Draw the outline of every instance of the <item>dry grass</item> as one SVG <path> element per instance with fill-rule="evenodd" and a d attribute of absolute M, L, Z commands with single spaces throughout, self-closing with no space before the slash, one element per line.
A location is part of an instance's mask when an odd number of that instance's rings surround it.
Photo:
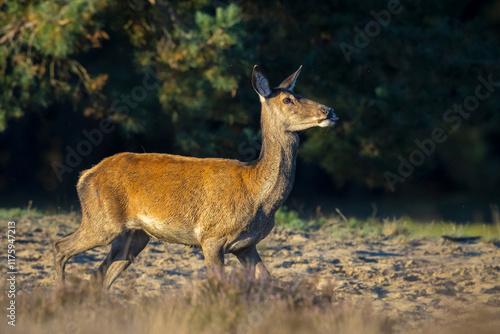
<path fill-rule="evenodd" d="M 369 304 L 355 305 L 336 300 L 331 286 L 318 287 L 318 281 L 314 278 L 290 284 L 285 284 L 276 280 L 261 282 L 251 279 L 247 273 L 233 272 L 224 279 L 195 280 L 189 285 L 165 295 L 148 298 L 135 295 L 133 289 L 119 294 L 106 292 L 83 281 L 74 280 L 66 285 L 47 290 L 35 289 L 30 292 L 23 290 L 17 295 L 17 324 L 15 328 L 6 325 L 6 320 L 0 325 L 1 333 L 62 333 L 66 334 L 101 333 L 198 333 L 243 333 L 247 334 L 256 333 L 352 333 L 381 334 L 400 332 L 409 333 L 404 324 L 372 311 Z M 499 325 L 495 315 L 477 312 L 455 326 L 445 328 L 430 323 L 417 331 L 427 333 L 496 333 Z M 2 294 L 0 304 L 5 306 L 6 296 Z"/>
<path fill-rule="evenodd" d="M 196 280 L 190 285 L 166 295 L 159 295 L 153 298 L 144 298 L 134 295 L 133 290 L 118 294 L 106 292 L 83 281 L 74 280 L 64 287 L 60 286 L 48 291 L 36 289 L 30 293 L 24 292 L 17 296 L 17 320 L 16 333 L 188 333 L 346 333 L 392 333 L 392 321 L 385 317 L 373 314 L 369 308 L 357 308 L 334 301 L 332 287 L 327 286 L 317 289 L 317 280 L 313 279 L 292 284 L 285 284 L 276 280 L 262 282 L 251 279 L 248 274 L 233 271 L 225 279 L 215 278 L 207 280 Z M 3 294 L 0 300 L 2 306 L 6 300 Z"/>

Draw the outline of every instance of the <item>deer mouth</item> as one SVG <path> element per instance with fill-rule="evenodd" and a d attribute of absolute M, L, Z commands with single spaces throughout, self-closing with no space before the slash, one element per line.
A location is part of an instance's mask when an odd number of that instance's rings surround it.
<path fill-rule="evenodd" d="M 318 121 L 320 127 L 326 127 L 333 126 L 335 123 L 339 118 L 332 112 L 330 112 L 325 119 Z"/>

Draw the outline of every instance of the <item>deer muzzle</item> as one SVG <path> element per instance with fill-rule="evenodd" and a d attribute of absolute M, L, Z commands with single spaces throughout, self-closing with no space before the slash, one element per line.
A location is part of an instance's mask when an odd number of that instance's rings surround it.
<path fill-rule="evenodd" d="M 326 117 L 318 122 L 320 127 L 326 127 L 333 126 L 338 119 L 339 119 L 334 112 L 334 108 L 324 107 L 321 110 L 321 111 L 325 116 Z"/>

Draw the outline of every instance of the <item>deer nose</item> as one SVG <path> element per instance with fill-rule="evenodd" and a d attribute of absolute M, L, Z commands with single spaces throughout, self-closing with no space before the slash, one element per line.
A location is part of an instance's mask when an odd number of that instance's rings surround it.
<path fill-rule="evenodd" d="M 323 114 L 328 118 L 337 118 L 335 114 L 334 113 L 334 109 L 332 108 L 327 107 L 323 107 L 320 109 Z"/>

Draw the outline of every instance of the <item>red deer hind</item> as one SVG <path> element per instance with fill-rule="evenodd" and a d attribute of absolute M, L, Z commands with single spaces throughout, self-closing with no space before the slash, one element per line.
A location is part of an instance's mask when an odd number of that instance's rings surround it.
<path fill-rule="evenodd" d="M 223 270 L 225 252 L 234 254 L 242 264 L 255 266 L 255 275 L 259 278 L 266 278 L 269 274 L 257 251 L 256 245 L 270 233 L 275 223 L 275 213 L 290 193 L 294 180 L 297 151 L 299 140 L 297 132 L 313 127 L 330 127 L 338 119 L 331 108 L 294 93 L 294 87 L 302 66 L 276 88 L 271 88 L 267 79 L 259 67 L 255 65 L 252 75 L 252 83 L 261 100 L 262 149 L 258 159 L 250 163 L 226 159 L 185 157 L 175 155 L 146 153 L 142 154 L 122 153 L 106 158 L 97 165 L 81 174 L 77 187 L 82 209 L 82 224 L 76 232 L 55 242 L 54 249 L 56 276 L 64 281 L 64 267 L 69 258 L 87 250 L 112 243 L 111 250 L 94 275 L 108 288 L 146 246 L 151 237 L 167 243 L 176 243 L 202 248 L 208 270 Z"/>

